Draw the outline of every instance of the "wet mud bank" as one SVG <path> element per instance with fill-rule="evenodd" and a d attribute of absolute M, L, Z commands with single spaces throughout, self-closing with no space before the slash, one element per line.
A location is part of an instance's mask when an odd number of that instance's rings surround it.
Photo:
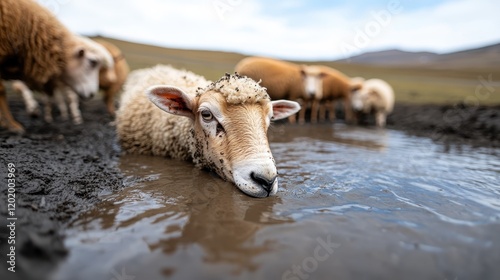
<path fill-rule="evenodd" d="M 10 103 L 13 116 L 25 126 L 27 133 L 21 136 L 9 133 L 4 129 L 0 129 L 0 218 L 0 248 L 1 256 L 0 279 L 47 279 L 56 266 L 68 253 L 63 243 L 64 239 L 63 230 L 73 218 L 92 207 L 100 200 L 100 196 L 119 190 L 124 187 L 124 177 L 117 165 L 121 151 L 117 142 L 114 127 L 109 124 L 113 120 L 107 113 L 101 100 L 95 100 L 82 104 L 84 124 L 75 126 L 68 121 L 62 122 L 56 116 L 54 124 L 46 124 L 41 118 L 33 119 L 28 116 L 20 99 L 11 98 Z M 412 134 L 430 137 L 435 140 L 450 143 L 500 147 L 500 106 L 469 108 L 465 106 L 413 106 L 399 104 L 388 120 L 388 128 L 403 130 Z M 16 228 L 16 274 L 7 271 L 6 255 L 10 246 L 7 242 L 10 232 L 7 226 L 7 179 L 9 162 L 15 166 L 16 188 L 15 206 Z"/>
<path fill-rule="evenodd" d="M 116 165 L 120 151 L 116 141 L 114 130 L 109 124 L 112 120 L 99 100 L 92 101 L 83 105 L 82 111 L 85 123 L 81 125 L 74 125 L 69 122 L 59 121 L 56 111 L 54 124 L 46 124 L 41 118 L 33 119 L 28 116 L 21 101 L 12 98 L 11 109 L 14 117 L 25 126 L 27 133 L 21 136 L 9 133 L 3 129 L 0 130 L 0 176 L 1 180 L 0 199 L 0 248 L 1 256 L 0 279 L 45 279 L 57 263 L 66 256 L 67 251 L 63 244 L 62 230 L 65 224 L 80 213 L 92 207 L 99 200 L 99 196 L 122 188 L 122 176 Z M 6 227 L 8 214 L 7 203 L 7 180 L 9 163 L 15 166 L 15 207 L 14 211 L 15 223 L 15 249 L 16 257 L 15 274 L 7 270 L 6 253 L 12 244 L 8 244 L 10 229 Z"/>
<path fill-rule="evenodd" d="M 394 111 L 388 118 L 388 128 L 402 130 L 411 134 L 428 137 L 435 141 L 441 142 L 454 145 L 466 144 L 474 146 L 500 147 L 500 105 L 494 106 L 469 106 L 464 104 L 448 105 L 420 105 L 396 104 Z"/>

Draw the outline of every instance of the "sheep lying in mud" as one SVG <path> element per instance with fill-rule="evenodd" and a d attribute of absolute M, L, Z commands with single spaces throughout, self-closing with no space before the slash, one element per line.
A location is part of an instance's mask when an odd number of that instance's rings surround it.
<path fill-rule="evenodd" d="M 126 79 L 129 71 L 128 65 L 124 60 L 118 48 L 111 44 L 104 45 L 102 40 L 97 42 L 84 37 L 81 37 L 82 41 L 88 45 L 90 51 L 96 55 L 98 61 L 101 66 L 99 73 L 99 88 L 104 90 L 104 100 L 110 113 L 114 116 L 114 96 L 121 88 Z M 52 104 L 54 103 L 58 108 L 61 114 L 62 120 L 68 120 L 68 104 L 72 118 L 73 124 L 81 124 L 83 120 L 79 106 L 79 100 L 78 95 L 67 86 L 63 85 L 61 87 L 54 89 L 53 95 L 44 95 L 44 118 L 46 122 L 52 122 Z M 32 91 L 21 81 L 15 81 L 12 85 L 14 90 L 22 95 L 28 112 L 31 116 L 38 116 L 40 112 L 38 102 L 34 99 Z M 116 57 L 111 54 L 117 54 Z"/>
<path fill-rule="evenodd" d="M 83 97 L 88 97 L 96 93 L 98 89 L 98 77 L 99 71 L 97 59 L 87 48 L 80 39 L 64 27 L 48 10 L 31 0 L 1 0 L 0 5 L 0 80 L 10 80 L 15 79 L 22 80 L 34 89 L 51 93 L 55 88 L 65 85 Z M 24 132 L 22 125 L 15 121 L 10 112 L 3 83 L 0 83 L 0 106 L 1 120 L 11 132 Z"/>
<path fill-rule="evenodd" d="M 352 107 L 357 113 L 374 114 L 375 116 L 376 125 L 380 127 L 385 127 L 387 115 L 392 112 L 394 105 L 394 93 L 392 87 L 385 81 L 378 79 L 370 79 L 363 82 L 361 88 L 353 93 L 352 102 Z"/>
<path fill-rule="evenodd" d="M 117 132 L 121 144 L 125 152 L 163 156 L 192 161 L 199 167 L 208 169 L 217 173 L 223 179 L 232 182 L 246 194 L 256 197 L 265 197 L 276 193 L 278 187 L 277 172 L 274 160 L 270 150 L 266 133 L 271 121 L 288 117 L 301 109 L 297 102 L 283 100 L 271 101 L 265 89 L 251 79 L 237 75 L 227 74 L 216 82 L 211 82 L 191 72 L 175 69 L 169 66 L 159 65 L 153 68 L 134 71 L 129 75 L 116 116 Z"/>
<path fill-rule="evenodd" d="M 261 81 L 261 85 L 266 88 L 268 93 L 272 100 L 279 99 L 297 100 L 302 99 L 305 104 L 312 100 L 321 100 L 321 76 L 309 73 L 309 66 L 304 65 L 300 66 L 292 63 L 263 57 L 249 57 L 242 60 L 236 65 L 235 70 L 239 74 L 253 79 L 256 81 Z M 306 106 L 299 113 L 299 123 L 305 123 L 305 112 Z M 295 115 L 289 117 L 289 122 L 294 124 L 296 120 Z M 320 102 L 313 102 L 312 105 L 317 106 Z"/>

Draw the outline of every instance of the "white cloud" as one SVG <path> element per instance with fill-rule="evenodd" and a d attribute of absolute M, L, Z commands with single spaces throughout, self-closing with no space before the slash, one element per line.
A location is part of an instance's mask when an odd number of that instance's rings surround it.
<path fill-rule="evenodd" d="M 500 19 L 497 12 L 500 5 L 490 0 L 483 1 L 465 0 L 459 0 L 445 3 L 433 7 L 410 11 L 405 11 L 393 17 L 391 23 L 381 31 L 379 35 L 373 38 L 370 43 L 363 51 L 376 49 L 399 48 L 407 50 L 419 51 L 424 50 L 439 52 L 449 52 L 490 43 L 496 43 L 500 41 L 500 32 L 495 32 L 496 26 L 500 26 Z M 356 26 L 360 29 L 364 28 L 370 19 Z M 353 37 L 344 39 L 349 42 L 353 42 Z"/>
<path fill-rule="evenodd" d="M 175 1 L 153 0 L 129 1 L 109 0 L 105 1 L 89 0 L 40 0 L 40 2 L 55 11 L 60 19 L 73 31 L 90 35 L 97 34 L 173 47 L 235 51 L 245 53 L 295 59 L 330 59 L 343 57 L 342 45 L 353 44 L 358 30 L 362 30 L 373 21 L 372 13 L 379 10 L 363 10 L 345 5 L 327 9 L 311 7 L 298 16 L 284 13 L 280 14 L 279 10 L 269 11 L 270 6 L 261 1 L 237 0 L 191 0 Z M 380 32 L 370 37 L 369 42 L 358 51 L 391 48 L 399 48 L 411 50 L 427 50 L 443 52 L 500 41 L 500 33 L 495 31 L 500 24 L 500 17 L 496 16 L 500 5 L 494 0 L 457 0 L 417 10 L 405 9 L 399 14 L 393 16 L 389 25 L 382 28 Z M 283 9 L 302 7 L 309 3 L 301 0 L 288 1 L 285 6 L 275 5 Z M 223 9 L 216 10 L 217 5 Z"/>

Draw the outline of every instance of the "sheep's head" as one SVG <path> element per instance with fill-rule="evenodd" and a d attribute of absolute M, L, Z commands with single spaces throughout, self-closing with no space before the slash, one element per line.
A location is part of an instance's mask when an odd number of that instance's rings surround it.
<path fill-rule="evenodd" d="M 320 100 L 323 96 L 323 79 L 326 75 L 319 67 L 303 65 L 300 68 L 300 72 L 303 82 L 305 96 L 304 96 L 306 100 L 315 99 Z"/>
<path fill-rule="evenodd" d="M 148 89 L 147 93 L 151 101 L 166 112 L 187 117 L 193 121 L 193 160 L 199 165 L 214 171 L 221 177 L 236 184 L 238 188 L 248 195 L 256 197 L 265 197 L 276 193 L 278 186 L 276 166 L 268 144 L 267 131 L 271 120 L 276 120 L 284 118 L 296 113 L 300 108 L 297 102 L 283 100 L 271 101 L 265 90 L 252 80 L 248 78 L 235 75 L 227 75 L 221 79 L 205 88 L 200 88 L 195 96 L 185 93 L 182 89 L 172 86 L 154 86 Z"/>
<path fill-rule="evenodd" d="M 74 36 L 74 45 L 68 50 L 67 57 L 67 62 L 63 77 L 63 83 L 64 83 L 71 88 L 81 97 L 85 99 L 91 98 L 97 93 L 99 85 L 99 75 L 100 69 L 105 69 L 106 73 L 106 78 L 113 82 L 117 79 L 114 70 L 114 62 L 110 53 L 101 45 L 87 38 L 79 36 Z"/>
<path fill-rule="evenodd" d="M 356 111 L 366 113 L 370 113 L 370 112 L 380 98 L 378 92 L 364 86 L 360 86 L 355 90 L 353 91 L 352 98 L 352 108 Z"/>

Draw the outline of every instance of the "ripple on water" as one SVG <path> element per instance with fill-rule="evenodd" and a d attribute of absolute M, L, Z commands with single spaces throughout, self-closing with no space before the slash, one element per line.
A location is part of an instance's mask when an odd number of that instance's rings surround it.
<path fill-rule="evenodd" d="M 406 135 L 397 131 L 360 128 L 340 125 L 294 126 L 277 125 L 270 130 L 271 147 L 278 166 L 280 188 L 277 196 L 264 199 L 255 199 L 245 196 L 232 185 L 194 167 L 188 163 L 153 157 L 123 156 L 120 165 L 129 187 L 120 192 L 105 196 L 97 207 L 75 219 L 67 233 L 66 245 L 72 253 L 56 274 L 57 279 L 110 279 L 123 268 L 137 279 L 154 279 L 167 276 L 173 279 L 280 279 L 296 265 L 311 265 L 316 247 L 329 240 L 336 244 L 324 263 L 317 261 L 317 267 L 306 275 L 312 279 L 353 278 L 392 278 L 477 279 L 487 275 L 492 279 L 500 277 L 500 234 L 499 150 L 467 147 L 446 148 L 427 139 Z"/>

